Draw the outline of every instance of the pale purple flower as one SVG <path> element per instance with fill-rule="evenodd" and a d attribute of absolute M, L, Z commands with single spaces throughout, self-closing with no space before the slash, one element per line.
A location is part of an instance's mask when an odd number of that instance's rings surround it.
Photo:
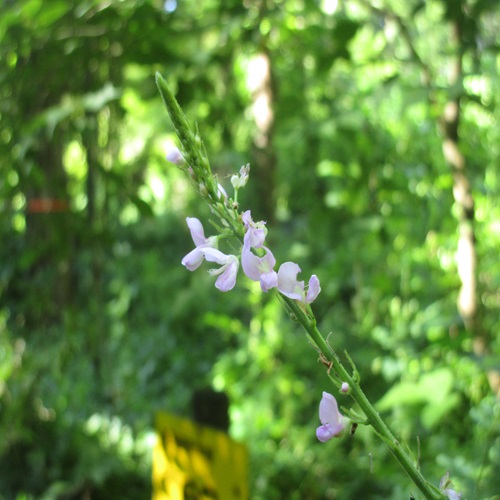
<path fill-rule="evenodd" d="M 231 178 L 231 182 L 233 186 L 234 189 L 237 190 L 242 187 L 244 187 L 247 183 L 249 177 L 250 165 L 251 164 L 246 164 L 248 165 L 243 166 L 240 168 L 239 175 L 238 174 L 234 174 Z"/>
<path fill-rule="evenodd" d="M 449 500 L 459 500 L 462 498 L 462 494 L 457 492 L 449 487 L 442 492 L 448 497 Z"/>
<path fill-rule="evenodd" d="M 309 281 L 307 292 L 304 289 L 304 281 L 297 281 L 297 274 L 301 272 L 300 268 L 296 263 L 290 262 L 286 262 L 279 267 L 278 274 L 278 290 L 283 294 L 288 297 L 302 302 L 308 304 L 314 301 L 321 291 L 320 282 L 316 275 L 312 275 Z"/>
<path fill-rule="evenodd" d="M 173 147 L 167 151 L 166 156 L 167 161 L 168 161 L 177 165 L 182 165 L 185 161 L 180 151 L 176 146 Z"/>
<path fill-rule="evenodd" d="M 319 441 L 325 442 L 331 439 L 331 438 L 339 436 L 344 430 L 343 417 L 338 410 L 338 406 L 335 397 L 326 392 L 323 392 L 319 407 L 319 417 L 322 425 L 317 428 L 316 435 Z"/>
<path fill-rule="evenodd" d="M 239 265 L 239 261 L 237 257 L 233 255 L 227 255 L 214 248 L 206 247 L 200 249 L 207 261 L 216 263 L 222 266 L 218 269 L 210 269 L 208 273 L 212 276 L 218 276 L 215 285 L 220 291 L 225 292 L 230 291 L 235 285 Z"/>
<path fill-rule="evenodd" d="M 254 281 L 260 281 L 261 289 L 265 292 L 272 288 L 276 287 L 278 283 L 278 276 L 273 268 L 276 263 L 276 259 L 270 250 L 266 247 L 262 247 L 266 252 L 264 256 L 260 257 L 253 253 L 249 245 L 245 244 L 242 251 L 242 267 L 245 274 Z"/>
<path fill-rule="evenodd" d="M 450 478 L 448 471 L 440 480 L 440 490 L 447 496 L 449 500 L 459 500 L 462 498 L 462 494 L 457 492 L 452 488 L 453 484 Z"/>
<path fill-rule="evenodd" d="M 246 210 L 242 215 L 242 219 L 246 230 L 244 238 L 244 244 L 249 247 L 258 248 L 262 248 L 267 232 L 264 221 L 254 222 L 252 219 L 250 210 Z"/>
<path fill-rule="evenodd" d="M 197 269 L 205 259 L 210 262 L 214 262 L 220 265 L 220 268 L 209 270 L 209 274 L 213 276 L 218 276 L 215 285 L 218 289 L 224 292 L 232 289 L 235 285 L 239 262 L 238 258 L 233 255 L 227 255 L 215 248 L 217 244 L 218 236 L 205 237 L 203 226 L 197 218 L 191 218 L 187 217 L 186 221 L 191 233 L 192 238 L 196 248 L 190 252 L 182 259 L 182 263 L 188 270 L 193 271 Z"/>
<path fill-rule="evenodd" d="M 187 217 L 186 221 L 191 234 L 192 239 L 196 246 L 196 248 L 190 252 L 182 259 L 182 263 L 188 270 L 193 271 L 197 269 L 201 264 L 203 262 L 204 256 L 202 249 L 209 247 L 214 248 L 217 244 L 217 237 L 213 236 L 208 238 L 205 237 L 203 226 L 201 222 L 196 218 Z"/>

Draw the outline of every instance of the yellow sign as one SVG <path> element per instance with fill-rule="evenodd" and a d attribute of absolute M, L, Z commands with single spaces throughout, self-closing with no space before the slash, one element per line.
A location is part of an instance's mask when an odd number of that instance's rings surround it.
<path fill-rule="evenodd" d="M 247 476 L 248 458 L 246 447 L 230 439 L 225 433 L 164 412 L 157 414 L 155 425 L 158 435 L 158 440 L 153 453 L 153 500 L 248 500 L 248 480 Z"/>

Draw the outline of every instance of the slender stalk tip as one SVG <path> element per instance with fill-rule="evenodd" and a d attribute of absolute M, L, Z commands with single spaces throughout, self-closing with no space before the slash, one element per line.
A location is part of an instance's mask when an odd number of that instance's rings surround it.
<path fill-rule="evenodd" d="M 160 82 L 165 83 L 163 78 L 159 71 L 156 71 L 155 74 L 155 79 L 157 86 Z"/>
<path fill-rule="evenodd" d="M 170 92 L 170 90 L 165 80 L 159 72 L 157 71 L 155 74 L 155 82 L 159 91 L 161 95 L 165 101 L 166 102 L 165 98 Z"/>

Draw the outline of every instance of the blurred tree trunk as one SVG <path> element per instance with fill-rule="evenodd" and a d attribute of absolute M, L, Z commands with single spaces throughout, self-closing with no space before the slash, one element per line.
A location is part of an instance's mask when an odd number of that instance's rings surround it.
<path fill-rule="evenodd" d="M 101 228 L 98 221 L 102 216 L 104 202 L 99 204 L 97 193 L 100 179 L 98 166 L 99 164 L 98 122 L 96 113 L 86 112 L 86 126 L 82 133 L 82 143 L 86 152 L 87 168 L 86 188 L 87 200 L 87 208 L 86 215 L 88 227 L 85 235 L 86 245 L 90 251 L 90 272 L 91 278 L 88 291 L 94 299 L 88 302 L 89 314 L 93 319 L 93 327 L 87 331 L 86 339 L 88 350 L 97 379 L 101 379 L 102 371 L 102 339 L 105 335 L 104 290 L 103 276 L 104 260 L 104 253 L 100 239 Z"/>
<path fill-rule="evenodd" d="M 451 11 L 453 15 L 448 12 L 448 17 L 452 16 L 451 29 L 452 34 L 451 41 L 452 50 L 454 54 L 450 65 L 448 87 L 448 99 L 445 105 L 443 115 L 438 121 L 438 126 L 442 136 L 442 148 L 445 161 L 450 168 L 453 176 L 453 195 L 459 210 L 459 239 L 457 255 L 457 264 L 458 272 L 461 282 L 461 287 L 457 301 L 457 308 L 467 328 L 473 332 L 476 327 L 477 304 L 476 297 L 476 275 L 477 259 L 476 244 L 474 232 L 474 202 L 466 168 L 466 162 L 459 145 L 459 129 L 460 123 L 461 101 L 463 90 L 463 81 L 462 62 L 466 47 L 461 34 L 461 21 L 464 17 L 461 4 L 456 4 Z M 419 65 L 422 71 L 422 83 L 428 89 L 430 105 L 437 105 L 435 76 L 429 64 L 421 58 L 406 23 L 398 16 L 391 12 L 387 14 L 390 18 L 395 19 L 401 30 L 403 38 L 406 42 L 413 58 Z M 375 8 L 375 12 L 382 12 Z"/>
<path fill-rule="evenodd" d="M 66 179 L 62 164 L 62 157 L 58 144 L 47 142 L 34 156 L 34 160 L 44 176 L 43 185 L 27 191 L 28 211 L 26 218 L 26 243 L 32 258 L 28 273 L 28 291 L 38 297 L 30 313 L 31 320 L 27 324 L 40 326 L 45 322 L 51 323 L 60 320 L 61 313 L 71 300 L 72 294 L 70 264 L 73 241 L 66 189 Z"/>
<path fill-rule="evenodd" d="M 461 113 L 461 97 L 463 90 L 463 57 L 466 50 L 466 42 L 464 34 L 466 23 L 465 4 L 452 11 L 455 15 L 451 22 L 451 41 L 455 48 L 455 56 L 450 65 L 449 82 L 449 99 L 445 106 L 443 115 L 439 123 L 443 138 L 442 146 L 444 157 L 451 170 L 453 177 L 453 196 L 458 209 L 458 230 L 459 236 L 456 257 L 458 274 L 460 278 L 461 284 L 457 300 L 457 307 L 466 327 L 473 336 L 473 351 L 479 357 L 483 357 L 489 353 L 490 335 L 485 330 L 481 320 L 481 315 L 479 311 L 480 303 L 477 296 L 477 270 L 478 266 L 477 245 L 475 230 L 475 213 L 474 200 L 468 173 L 466 159 L 460 149 L 460 138 L 459 133 Z M 486 372 L 492 391 L 500 395 L 500 374 L 497 370 L 491 369 Z"/>
<path fill-rule="evenodd" d="M 461 106 L 460 100 L 461 96 L 452 94 L 445 106 L 440 125 L 443 137 L 443 151 L 445 159 L 450 168 L 453 175 L 453 193 L 455 202 L 459 210 L 459 237 L 457 253 L 457 268 L 461 283 L 461 287 L 457 301 L 457 306 L 467 328 L 471 331 L 477 333 L 478 326 L 477 321 L 476 279 L 477 257 L 474 224 L 474 200 L 472 194 L 466 166 L 466 161 L 460 149 L 459 140 L 459 133 Z M 457 21 L 452 24 L 453 41 L 456 47 L 457 54 L 451 65 L 449 85 L 450 92 L 462 88 L 462 68 L 463 46 L 461 42 L 461 30 L 460 25 Z"/>
<path fill-rule="evenodd" d="M 274 120 L 273 99 L 274 101 L 272 71 L 270 54 L 265 46 L 262 51 L 252 60 L 250 71 L 252 78 L 252 111 L 256 126 L 256 131 L 253 141 L 253 154 L 254 160 L 253 165 L 257 180 L 256 186 L 258 195 L 259 217 L 271 222 L 274 218 L 275 206 L 275 191 L 276 159 L 273 142 Z"/>
<path fill-rule="evenodd" d="M 27 331 L 34 327 L 48 326 L 60 321 L 62 312 L 72 299 L 74 288 L 71 283 L 71 270 L 72 250 L 74 246 L 74 232 L 69 209 L 66 172 L 63 165 L 64 131 L 58 127 L 51 133 L 44 127 L 32 134 L 32 142 L 25 158 L 26 164 L 30 166 L 29 181 L 26 185 L 25 194 L 27 204 L 25 240 L 28 254 L 25 271 L 26 282 L 22 284 L 26 297 L 31 297 L 32 305 L 25 313 Z M 42 111 L 58 104 L 56 94 L 33 91 L 24 91 L 30 98 L 23 102 L 25 119 L 28 123 L 35 116 Z M 41 54 L 33 54 L 30 63 L 43 65 Z M 26 81 L 24 85 L 29 88 L 32 82 Z"/>

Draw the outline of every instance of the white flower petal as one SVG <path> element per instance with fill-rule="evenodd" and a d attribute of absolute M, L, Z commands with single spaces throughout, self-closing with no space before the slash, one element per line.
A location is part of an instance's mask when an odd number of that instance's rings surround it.
<path fill-rule="evenodd" d="M 266 252 L 263 257 L 259 257 L 252 252 L 249 245 L 244 245 L 242 252 L 242 267 L 245 274 L 254 281 L 260 281 L 261 275 L 272 271 L 276 262 L 273 254 L 267 247 L 263 247 Z"/>
<path fill-rule="evenodd" d="M 200 250 L 199 248 L 196 248 L 190 252 L 183 258 L 181 262 L 189 271 L 193 271 L 197 269 L 202 263 L 204 258 L 204 254 Z"/>
<path fill-rule="evenodd" d="M 227 199 L 228 197 L 226 192 L 222 185 L 219 182 L 218 184 L 218 193 L 219 199 Z"/>
<path fill-rule="evenodd" d="M 328 424 L 324 425 L 322 425 L 318 427 L 316 431 L 316 435 L 319 441 L 322 442 L 326 442 L 334 437 L 334 433 L 332 427 Z"/>
<path fill-rule="evenodd" d="M 224 271 L 220 274 L 215 283 L 216 288 L 223 292 L 227 292 L 234 288 L 236 280 L 239 264 L 238 258 L 232 255 L 229 257 L 231 257 L 227 264 L 223 267 Z"/>
<path fill-rule="evenodd" d="M 199 219 L 187 217 L 186 221 L 191 234 L 192 239 L 196 246 L 204 245 L 207 243 L 207 239 L 205 238 L 203 226 Z"/>
<path fill-rule="evenodd" d="M 319 294 L 321 290 L 320 284 L 319 280 L 316 275 L 312 275 L 309 281 L 309 283 L 307 293 L 305 298 L 305 302 L 309 304 L 313 302 Z"/>
<path fill-rule="evenodd" d="M 301 270 L 297 264 L 292 262 L 286 262 L 279 267 L 278 274 L 278 288 L 280 292 L 291 299 L 300 300 L 304 300 L 304 282 L 298 282 L 296 276 Z"/>
<path fill-rule="evenodd" d="M 217 249 L 209 247 L 205 247 L 199 249 L 203 254 L 206 260 L 210 262 L 214 262 L 220 265 L 226 264 L 230 258 L 235 256 L 227 255 Z"/>
<path fill-rule="evenodd" d="M 261 274 L 260 277 L 260 283 L 262 291 L 267 292 L 278 285 L 278 278 L 277 274 L 273 269 L 272 271 L 265 273 Z"/>
<path fill-rule="evenodd" d="M 320 420 L 323 425 L 329 425 L 334 436 L 341 434 L 344 428 L 343 417 L 338 410 L 338 406 L 335 398 L 330 394 L 326 392 L 323 392 L 319 407 L 319 416 Z"/>
<path fill-rule="evenodd" d="M 462 494 L 457 492 L 454 490 L 450 488 L 444 490 L 444 494 L 448 497 L 449 500 L 461 500 Z"/>

